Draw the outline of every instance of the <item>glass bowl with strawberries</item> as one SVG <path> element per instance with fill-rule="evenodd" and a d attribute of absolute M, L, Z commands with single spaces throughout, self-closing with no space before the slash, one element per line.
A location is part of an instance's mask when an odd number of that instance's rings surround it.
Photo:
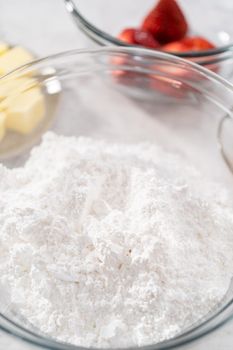
<path fill-rule="evenodd" d="M 110 2 L 107 0 L 97 0 L 94 2 L 90 0 L 64 0 L 68 11 L 72 16 L 79 28 L 93 41 L 101 45 L 134 46 L 139 46 L 153 50 L 157 50 L 167 52 L 182 58 L 188 59 L 202 65 L 223 76 L 228 78 L 232 75 L 233 59 L 233 31 L 232 20 L 233 4 L 232 0 L 225 0 L 220 2 L 216 0 L 209 1 L 179 0 L 119 0 L 116 2 Z"/>

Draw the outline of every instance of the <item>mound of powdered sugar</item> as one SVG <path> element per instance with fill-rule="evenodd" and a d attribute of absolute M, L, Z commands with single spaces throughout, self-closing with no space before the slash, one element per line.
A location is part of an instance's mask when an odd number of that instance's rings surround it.
<path fill-rule="evenodd" d="M 206 181 L 181 155 L 170 154 L 151 144 L 127 145 L 114 145 L 86 138 L 67 138 L 47 132 L 41 145 L 33 150 L 30 158 L 24 167 L 11 170 L 0 166 L 0 258 L 0 283 L 9 293 L 12 303 L 24 317 L 41 330 L 60 340 L 84 346 L 114 347 L 155 343 L 173 336 L 209 312 L 223 297 L 228 287 L 233 269 L 233 206 L 226 189 L 219 185 Z"/>

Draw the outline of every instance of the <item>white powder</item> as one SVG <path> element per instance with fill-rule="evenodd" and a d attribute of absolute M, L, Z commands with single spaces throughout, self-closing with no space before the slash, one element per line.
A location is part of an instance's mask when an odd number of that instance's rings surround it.
<path fill-rule="evenodd" d="M 9 291 L 12 302 L 22 315 L 41 330 L 60 340 L 84 346 L 113 347 L 145 344 L 158 342 L 175 335 L 204 315 L 221 300 L 228 287 L 233 270 L 233 207 L 226 190 L 219 185 L 208 182 L 179 155 L 170 154 L 151 144 L 129 145 L 111 145 L 104 142 L 83 138 L 65 138 L 48 132 L 40 146 L 35 149 L 25 167 L 12 170 L 0 166 L 0 258 L 0 283 Z"/>

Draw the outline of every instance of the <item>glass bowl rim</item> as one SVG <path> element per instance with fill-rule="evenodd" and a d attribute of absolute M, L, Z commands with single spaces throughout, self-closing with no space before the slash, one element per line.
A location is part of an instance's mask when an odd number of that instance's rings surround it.
<path fill-rule="evenodd" d="M 181 64 L 183 68 L 188 67 L 197 72 L 201 72 L 203 76 L 204 76 L 211 81 L 219 83 L 233 95 L 233 85 L 229 82 L 215 73 L 197 64 L 167 53 L 140 48 L 112 47 L 102 47 L 104 48 L 92 49 L 78 49 L 62 52 L 42 58 L 21 66 L 8 73 L 0 78 L 1 82 L 15 74 L 25 72 L 29 69 L 35 68 L 42 63 L 47 63 L 51 64 L 50 61 L 57 60 L 61 58 L 78 57 L 83 55 L 87 55 L 90 57 L 103 54 L 109 55 L 117 53 L 131 55 L 134 57 L 138 55 L 140 56 L 160 59 L 173 64 Z M 190 343 L 214 331 L 226 323 L 233 318 L 233 310 L 230 311 L 229 314 L 225 315 L 233 305 L 233 297 L 225 304 L 218 311 L 202 322 L 181 334 L 176 337 L 166 340 L 160 343 L 134 347 L 122 348 L 122 350 L 133 350 L 137 349 L 148 350 L 164 350 L 173 349 Z M 45 349 L 62 350 L 89 350 L 89 348 L 81 346 L 77 346 L 60 342 L 53 339 L 48 336 L 41 334 L 29 329 L 14 321 L 2 313 L 0 311 L 0 330 L 12 335 L 13 335 L 22 340 Z M 95 350 L 100 350 L 100 348 L 90 348 Z M 105 350 L 111 350 L 114 348 L 108 349 Z"/>
<path fill-rule="evenodd" d="M 139 48 L 137 46 L 128 44 L 122 41 L 102 30 L 101 30 L 85 18 L 78 9 L 73 0 L 63 0 L 65 4 L 66 9 L 71 15 L 77 24 L 80 29 L 89 37 L 97 43 L 101 45 L 106 45 L 106 43 L 110 45 Z M 199 51 L 174 52 L 169 52 L 169 54 L 182 58 L 207 58 L 211 56 L 221 55 L 227 52 L 231 54 L 230 57 L 233 57 L 233 42 L 230 44 L 221 46 L 211 49 Z M 151 51 L 162 52 L 157 50 L 153 50 L 149 49 Z M 209 64 L 209 62 L 205 62 L 204 64 Z M 168 53 L 167 51 L 163 51 L 163 52 Z"/>

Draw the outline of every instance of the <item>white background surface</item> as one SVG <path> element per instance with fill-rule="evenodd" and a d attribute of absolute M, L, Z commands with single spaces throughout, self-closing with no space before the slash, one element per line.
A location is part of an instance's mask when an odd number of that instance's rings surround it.
<path fill-rule="evenodd" d="M 13 44 L 18 44 L 26 47 L 39 56 L 44 56 L 61 51 L 77 48 L 89 47 L 94 46 L 78 30 L 67 14 L 62 0 L 9 0 L 5 1 L 1 1 L 0 14 L 0 36 L 2 40 L 7 41 Z M 233 322 L 230 322 L 224 327 L 207 337 L 184 348 L 194 350 L 233 350 Z M 0 333 L 0 350 L 6 349 L 10 350 L 35 349 L 31 346 L 3 333 Z"/>

